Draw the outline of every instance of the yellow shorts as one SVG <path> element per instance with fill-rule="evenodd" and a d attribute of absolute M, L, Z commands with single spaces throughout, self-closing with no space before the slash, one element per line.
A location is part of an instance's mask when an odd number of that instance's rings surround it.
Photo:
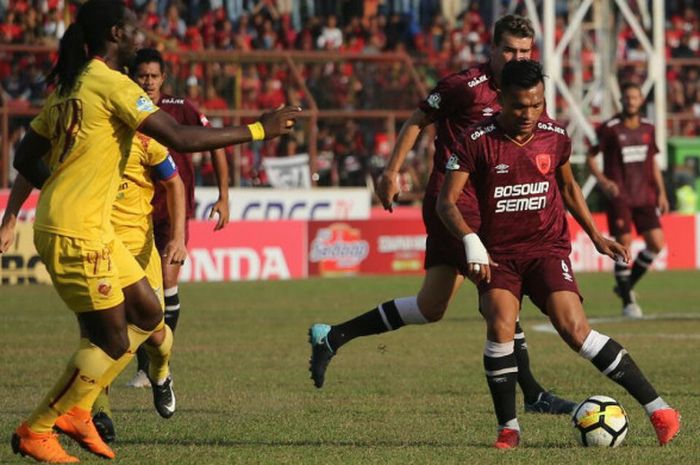
<path fill-rule="evenodd" d="M 163 278 L 162 274 L 161 259 L 152 239 L 151 239 L 147 245 L 137 251 L 132 250 L 137 261 L 144 271 L 149 283 L 157 297 L 161 305 L 161 308 L 164 309 Z"/>
<path fill-rule="evenodd" d="M 144 271 L 118 238 L 108 242 L 96 240 L 83 240 L 35 230 L 34 235 L 34 244 L 50 275 L 57 292 L 70 309 L 78 313 L 115 307 L 124 301 L 123 288 L 136 282 L 144 277 Z"/>

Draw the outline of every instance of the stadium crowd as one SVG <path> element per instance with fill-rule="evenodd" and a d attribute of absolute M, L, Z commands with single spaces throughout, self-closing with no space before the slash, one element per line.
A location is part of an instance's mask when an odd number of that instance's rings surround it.
<path fill-rule="evenodd" d="M 308 107 L 304 91 L 296 86 L 286 63 L 205 63 L 182 60 L 181 51 L 197 52 L 206 50 L 261 51 L 301 50 L 373 54 L 380 52 L 406 52 L 413 57 L 426 90 L 447 74 L 487 59 L 491 11 L 476 1 L 462 0 L 207 0 L 126 0 L 137 12 L 145 34 L 144 43 L 162 50 L 169 65 L 165 93 L 186 96 L 206 112 L 231 108 L 249 109 L 272 108 L 285 101 Z M 419 93 L 402 63 L 306 62 L 301 68 L 306 85 L 320 109 L 412 109 L 419 100 Z M 343 120 L 320 122 L 318 142 L 317 180 L 320 185 L 365 185 L 374 172 L 381 169 L 389 151 L 386 128 L 375 120 Z M 56 45 L 76 10 L 76 3 L 63 0 L 0 0 L 0 43 Z M 12 106 L 40 105 L 45 92 L 44 79 L 54 57 L 50 54 L 4 54 L 0 54 L 0 90 L 2 99 Z M 692 0 L 666 1 L 667 58 L 700 58 L 700 16 Z M 307 152 L 306 131 L 299 131 L 294 136 L 241 148 L 240 185 L 266 185 L 267 180 L 260 161 L 265 157 Z M 669 113 L 700 116 L 700 65 L 672 64 L 667 71 Z M 621 29 L 616 52 L 622 79 L 644 74 L 646 54 L 628 26 Z M 430 167 L 432 133 L 426 133 L 403 176 L 407 191 L 423 184 Z M 699 119 L 685 118 L 670 130 L 673 135 L 700 135 Z M 197 157 L 198 183 L 209 184 L 214 181 L 210 161 L 204 156 Z M 592 78 L 595 44 L 585 41 L 581 56 L 585 73 Z M 557 23 L 558 35 L 562 34 L 567 18 L 562 10 Z M 216 126 L 230 122 L 218 117 L 211 119 Z M 565 111 L 565 102 L 556 103 Z"/>

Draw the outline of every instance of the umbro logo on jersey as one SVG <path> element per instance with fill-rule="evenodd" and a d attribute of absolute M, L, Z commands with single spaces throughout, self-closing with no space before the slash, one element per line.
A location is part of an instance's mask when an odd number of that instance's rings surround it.
<path fill-rule="evenodd" d="M 457 170 L 460 168 L 459 161 L 458 157 L 456 155 L 452 155 L 448 160 L 445 167 L 446 170 L 453 171 Z"/>
<path fill-rule="evenodd" d="M 509 165 L 503 163 L 498 165 L 495 168 L 497 174 L 505 174 L 509 172 Z"/>
<path fill-rule="evenodd" d="M 439 109 L 441 101 L 441 97 L 439 93 L 433 93 L 429 95 L 427 99 L 427 103 L 430 107 L 435 109 Z"/>

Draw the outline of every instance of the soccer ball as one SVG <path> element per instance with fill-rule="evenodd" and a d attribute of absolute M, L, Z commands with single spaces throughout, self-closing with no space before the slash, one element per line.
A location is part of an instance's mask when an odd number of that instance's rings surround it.
<path fill-rule="evenodd" d="M 579 443 L 585 447 L 617 447 L 622 443 L 629 429 L 629 422 L 626 412 L 616 400 L 606 396 L 598 395 L 588 398 L 578 405 L 574 411 L 572 419 L 575 433 Z"/>

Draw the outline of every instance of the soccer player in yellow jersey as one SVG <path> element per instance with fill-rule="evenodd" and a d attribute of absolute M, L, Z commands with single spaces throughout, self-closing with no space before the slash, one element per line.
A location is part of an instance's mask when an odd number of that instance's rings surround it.
<path fill-rule="evenodd" d="M 185 206 L 185 189 L 176 167 L 166 148 L 153 139 L 138 133 L 133 139 L 131 150 L 112 210 L 111 221 L 117 236 L 143 269 L 150 285 L 164 309 L 161 258 L 154 243 L 154 229 L 151 215 L 155 181 L 160 181 L 165 188 L 167 208 L 172 219 L 168 242 L 164 248 L 163 261 L 167 263 L 182 263 L 186 257 L 185 232 L 186 211 Z M 163 418 L 170 418 L 175 412 L 175 398 L 168 364 L 173 343 L 173 333 L 166 324 L 160 330 L 155 331 L 143 345 L 150 361 L 148 377 L 151 381 L 156 409 Z M 20 174 L 11 191 L 11 197 L 0 227 L 0 254 L 11 246 L 14 235 L 15 217 L 33 188 Z M 105 442 L 113 442 L 115 435 L 106 387 L 93 406 L 94 424 Z"/>
<path fill-rule="evenodd" d="M 60 43 L 58 59 L 47 80 L 57 86 L 17 149 L 14 165 L 25 179 L 41 190 L 36 213 L 34 242 L 60 297 L 78 317 L 81 339 L 63 374 L 28 418 L 16 429 L 11 441 L 13 451 L 44 462 L 75 463 L 79 459 L 66 453 L 51 430 L 56 427 L 91 452 L 105 458 L 115 458 L 115 453 L 98 435 L 90 415 L 90 409 L 102 388 L 110 384 L 131 359 L 138 346 L 163 325 L 162 307 L 138 263 L 115 234 L 109 218 L 136 129 L 181 153 L 209 150 L 239 143 L 272 138 L 290 132 L 300 108 L 288 107 L 263 114 L 259 121 L 248 126 L 221 128 L 182 126 L 154 105 L 145 93 L 123 73 L 136 51 L 136 16 L 119 0 L 88 0 L 79 7 L 75 22 L 68 27 Z"/>
<path fill-rule="evenodd" d="M 168 243 L 164 247 L 163 262 L 182 264 L 186 258 L 185 231 L 186 212 L 185 205 L 185 189 L 174 162 L 165 147 L 147 136 L 137 133 L 133 140 L 130 154 L 112 211 L 111 222 L 118 237 L 144 270 L 149 282 L 164 309 L 163 284 L 161 259 L 154 242 L 154 228 L 151 214 L 153 209 L 151 202 L 154 195 L 155 182 L 159 180 L 165 189 L 167 210 L 171 219 Z M 169 418 L 174 414 L 176 402 L 168 363 L 173 343 L 173 332 L 167 324 L 153 333 L 143 346 L 150 360 L 148 376 L 153 391 L 155 408 L 163 418 Z M 114 441 L 115 433 L 106 388 L 93 405 L 93 421 L 101 437 L 107 442 Z"/>

